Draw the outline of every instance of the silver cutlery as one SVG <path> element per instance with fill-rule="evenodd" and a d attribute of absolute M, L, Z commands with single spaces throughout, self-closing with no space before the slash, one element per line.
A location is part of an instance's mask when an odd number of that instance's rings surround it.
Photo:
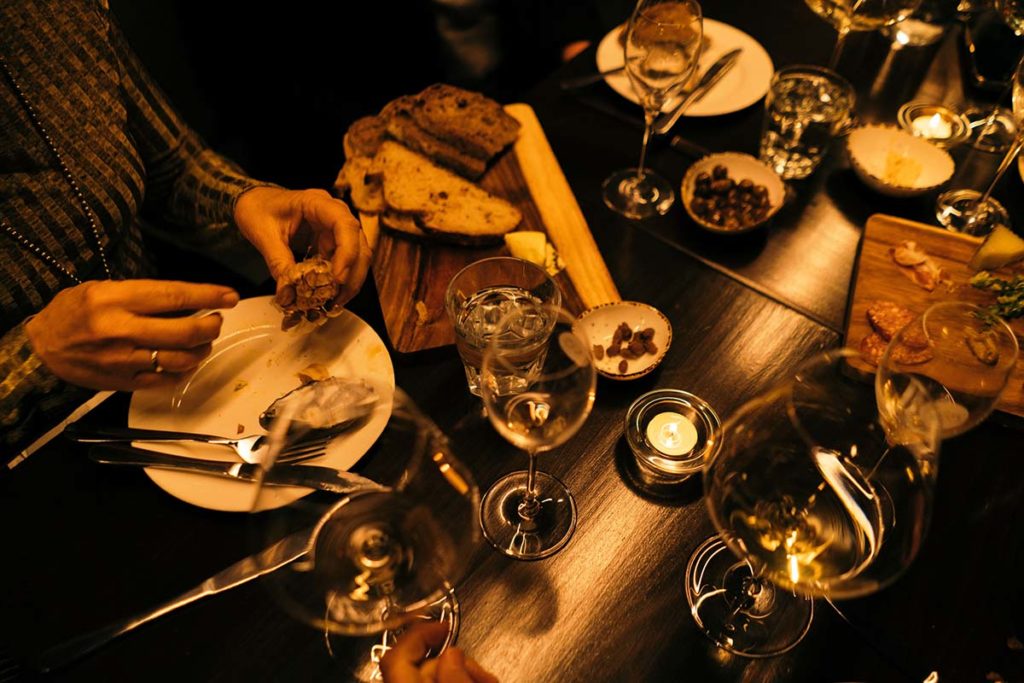
<path fill-rule="evenodd" d="M 559 83 L 562 90 L 569 90 L 584 87 L 603 80 L 607 76 L 623 72 L 625 69 L 625 65 L 611 69 L 592 73 L 582 76 L 566 78 Z"/>
<path fill-rule="evenodd" d="M 233 438 L 195 433 L 131 428 L 114 428 L 106 427 L 88 428 L 74 422 L 65 429 L 64 434 L 67 438 L 80 443 L 96 443 L 190 441 L 229 446 L 245 463 L 259 464 L 269 444 L 268 435 L 255 435 Z M 338 432 L 311 434 L 307 437 L 286 445 L 277 456 L 277 462 L 298 462 L 322 455 L 325 451 L 328 443 Z"/>
<path fill-rule="evenodd" d="M 726 74 L 734 66 L 742 52 L 742 48 L 737 48 L 724 54 L 705 71 L 693 89 L 683 94 L 681 102 L 670 112 L 660 114 L 655 121 L 652 128 L 653 132 L 657 134 L 663 134 L 669 131 L 675 124 L 683 113 L 693 104 L 701 100 Z"/>
<path fill-rule="evenodd" d="M 582 104 L 626 124 L 638 129 L 643 129 L 644 123 L 640 117 L 623 112 L 614 105 L 609 103 L 602 98 L 576 95 L 575 99 Z M 665 136 L 669 146 L 677 152 L 685 156 L 696 159 L 709 155 L 712 151 L 697 143 L 678 135 Z"/>
<path fill-rule="evenodd" d="M 85 634 L 48 649 L 38 656 L 35 663 L 37 669 L 45 673 L 66 665 L 92 652 L 110 641 L 178 608 L 208 596 L 223 592 L 281 568 L 306 554 L 313 536 L 314 527 L 293 533 L 273 545 L 230 566 L 204 581 L 193 589 L 149 611 Z"/>
<path fill-rule="evenodd" d="M 248 482 L 259 481 L 262 469 L 259 465 L 218 461 L 171 455 L 119 443 L 94 445 L 89 452 L 90 459 L 102 464 L 137 466 L 189 472 Z M 356 490 L 381 489 L 380 485 L 360 475 L 327 467 L 288 464 L 275 466 L 262 473 L 263 484 L 278 486 L 295 486 L 337 493 L 350 493 Z"/>

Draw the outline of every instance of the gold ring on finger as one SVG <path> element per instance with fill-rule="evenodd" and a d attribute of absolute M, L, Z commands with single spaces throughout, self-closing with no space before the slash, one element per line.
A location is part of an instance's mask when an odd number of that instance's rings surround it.
<path fill-rule="evenodd" d="M 152 368 L 153 372 L 158 373 L 158 374 L 164 372 L 164 367 L 160 363 L 158 357 L 158 350 L 152 350 L 150 354 L 150 361 Z"/>

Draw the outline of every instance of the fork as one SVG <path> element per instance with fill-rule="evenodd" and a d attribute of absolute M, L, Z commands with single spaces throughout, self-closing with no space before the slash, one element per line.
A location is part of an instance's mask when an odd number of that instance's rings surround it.
<path fill-rule="evenodd" d="M 89 428 L 73 423 L 64 430 L 64 435 L 71 440 L 82 443 L 108 443 L 142 441 L 149 442 L 172 441 L 193 441 L 228 446 L 233 449 L 242 461 L 251 464 L 259 464 L 269 444 L 268 435 L 255 435 L 233 438 L 194 433 L 131 428 L 111 428 L 107 427 Z M 300 462 L 323 455 L 329 442 L 336 434 L 322 432 L 307 439 L 302 439 L 286 445 L 278 455 L 276 462 L 287 463 Z"/>

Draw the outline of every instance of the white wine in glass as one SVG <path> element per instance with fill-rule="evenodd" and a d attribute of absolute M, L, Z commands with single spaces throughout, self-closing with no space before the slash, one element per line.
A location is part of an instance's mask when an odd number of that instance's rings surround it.
<path fill-rule="evenodd" d="M 528 470 L 511 473 L 500 479 L 485 492 L 481 503 L 480 519 L 485 538 L 500 552 L 520 560 L 540 559 L 555 553 L 568 542 L 576 526 L 576 504 L 571 494 L 562 482 L 547 473 L 537 471 L 536 460 L 539 453 L 551 450 L 564 443 L 575 434 L 589 415 L 595 396 L 596 373 L 589 344 L 582 330 L 574 328 L 574 318 L 562 308 L 525 304 L 504 317 L 498 325 L 503 334 L 496 335 L 485 353 L 481 376 L 482 394 L 489 418 L 498 433 L 514 445 L 526 451 L 529 458 Z M 523 373 L 523 349 L 517 348 L 511 352 L 503 341 L 519 327 L 535 327 L 539 319 L 551 334 L 537 347 L 528 372 Z M 505 376 L 520 375 L 525 386 L 509 391 Z"/>
<path fill-rule="evenodd" d="M 873 31 L 902 21 L 911 15 L 917 8 L 922 0 L 804 0 L 810 9 L 833 26 L 838 32 L 836 43 L 829 64 L 830 69 L 835 70 L 848 34 L 855 31 Z"/>
<path fill-rule="evenodd" d="M 639 0 L 626 28 L 624 52 L 626 73 L 644 109 L 645 129 L 638 167 L 617 171 L 603 182 L 603 200 L 611 209 L 630 218 L 641 219 L 667 212 L 676 199 L 673 184 L 646 167 L 646 153 L 654 119 L 668 100 L 688 82 L 697 67 L 702 43 L 702 19 L 700 5 L 694 0 Z"/>
<path fill-rule="evenodd" d="M 689 562 L 686 587 L 693 615 L 706 635 L 727 650 L 746 657 L 769 657 L 794 647 L 806 633 L 811 621 L 812 597 L 847 598 L 870 594 L 888 585 L 905 571 L 922 545 L 930 517 L 939 446 L 939 422 L 932 402 L 920 395 L 880 418 L 872 386 L 854 373 L 849 361 L 860 355 L 852 350 L 837 350 L 810 360 L 789 380 L 744 405 L 722 425 L 720 449 L 704 468 L 705 500 L 720 537 L 705 542 Z"/>

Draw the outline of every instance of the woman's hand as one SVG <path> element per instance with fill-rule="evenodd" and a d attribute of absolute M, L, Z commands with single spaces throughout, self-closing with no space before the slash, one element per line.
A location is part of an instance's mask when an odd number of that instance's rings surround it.
<path fill-rule="evenodd" d="M 235 206 L 235 221 L 243 235 L 260 251 L 280 289 L 283 285 L 281 278 L 295 262 L 291 247 L 314 247 L 319 254 L 332 262 L 333 275 L 341 287 L 333 305 L 338 308 L 348 302 L 359 290 L 369 269 L 371 252 L 358 222 L 352 215 L 345 203 L 332 197 L 324 190 L 308 190 L 296 191 L 270 187 L 257 187 L 247 191 L 240 196 Z"/>
<path fill-rule="evenodd" d="M 62 291 L 26 325 L 26 332 L 33 350 L 52 373 L 69 383 L 93 389 L 127 391 L 175 383 L 180 375 L 193 369 L 210 353 L 212 341 L 219 335 L 222 322 L 220 314 L 214 313 L 200 317 L 159 317 L 161 313 L 185 313 L 199 309 L 232 308 L 240 298 L 232 288 L 215 285 L 153 280 L 128 280 L 124 281 L 90 281 Z"/>
<path fill-rule="evenodd" d="M 498 679 L 484 669 L 472 659 L 467 657 L 458 648 L 450 647 L 436 659 L 425 660 L 428 649 L 440 647 L 448 633 L 447 625 L 437 622 L 419 622 L 407 629 L 381 660 L 380 667 L 385 683 L 498 683 Z"/>

